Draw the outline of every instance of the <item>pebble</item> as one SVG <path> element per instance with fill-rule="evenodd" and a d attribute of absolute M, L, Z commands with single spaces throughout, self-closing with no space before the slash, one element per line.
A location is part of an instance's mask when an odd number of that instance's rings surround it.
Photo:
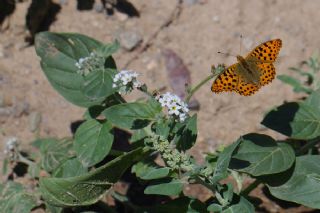
<path fill-rule="evenodd" d="M 100 2 L 96 2 L 94 5 L 94 10 L 98 13 L 102 13 L 104 10 L 104 5 Z"/>
<path fill-rule="evenodd" d="M 220 21 L 220 17 L 216 15 L 217 16 L 213 16 L 212 18 L 213 22 L 219 23 L 218 22 Z"/>
<path fill-rule="evenodd" d="M 123 22 L 127 20 L 129 18 L 127 14 L 119 12 L 115 12 L 115 16 L 119 21 Z"/>
<path fill-rule="evenodd" d="M 199 1 L 197 0 L 183 0 L 183 3 L 187 5 L 193 5 L 199 3 Z"/>
<path fill-rule="evenodd" d="M 253 40 L 247 37 L 246 37 L 244 38 L 243 39 L 243 44 L 245 48 L 246 50 L 247 48 L 247 50 L 252 48 L 253 44 Z"/>
<path fill-rule="evenodd" d="M 39 129 L 40 124 L 42 119 L 41 113 L 39 112 L 34 111 L 34 112 L 31 113 L 29 117 L 29 130 L 32 132 L 34 132 Z"/>
<path fill-rule="evenodd" d="M 29 111 L 30 107 L 29 103 L 22 101 L 24 102 L 19 102 L 15 104 L 12 108 L 12 113 L 14 117 L 19 117 L 23 115 L 24 114 L 29 114 Z"/>
<path fill-rule="evenodd" d="M 191 110 L 199 110 L 200 109 L 200 105 L 199 101 L 195 99 L 191 99 L 191 100 L 188 104 L 188 108 Z"/>
<path fill-rule="evenodd" d="M 64 5 L 68 3 L 68 0 L 59 0 L 60 5 Z"/>
<path fill-rule="evenodd" d="M 142 41 L 143 40 L 141 35 L 139 33 L 132 31 L 123 31 L 119 33 L 118 38 L 122 47 L 128 51 L 131 51 L 137 47 Z"/>

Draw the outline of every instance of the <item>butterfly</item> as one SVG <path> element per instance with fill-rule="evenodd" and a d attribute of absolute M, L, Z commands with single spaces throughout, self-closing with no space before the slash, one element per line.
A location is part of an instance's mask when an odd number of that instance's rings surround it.
<path fill-rule="evenodd" d="M 276 59 L 282 46 L 282 41 L 279 39 L 274 39 L 261 44 L 252 50 L 245 58 L 239 55 L 237 57 L 238 62 L 230 66 L 223 71 L 216 79 L 213 83 L 211 89 L 215 93 L 219 93 L 225 91 L 234 91 L 244 96 L 249 96 L 253 94 L 257 91 L 263 86 L 269 83 L 274 79 L 276 74 L 274 65 L 273 63 Z"/>

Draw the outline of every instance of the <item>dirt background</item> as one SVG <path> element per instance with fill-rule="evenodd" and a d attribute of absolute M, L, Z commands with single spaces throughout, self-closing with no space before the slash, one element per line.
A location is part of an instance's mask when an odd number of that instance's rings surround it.
<path fill-rule="evenodd" d="M 209 75 L 211 65 L 222 63 L 229 65 L 236 61 L 236 57 L 227 57 L 216 52 L 219 51 L 244 55 L 257 45 L 267 40 L 275 38 L 282 38 L 283 44 L 279 59 L 276 64 L 277 74 L 289 73 L 288 68 L 296 65 L 309 57 L 319 48 L 320 42 L 319 30 L 320 22 L 319 14 L 320 8 L 320 0 L 268 0 L 264 1 L 248 0 L 231 0 L 227 1 L 213 0 L 193 0 L 184 1 L 179 15 L 173 18 L 169 24 L 161 29 L 156 37 L 154 34 L 170 17 L 177 5 L 176 1 L 168 0 L 129 0 L 139 12 L 141 17 L 130 17 L 116 9 L 114 15 L 108 16 L 104 12 L 100 13 L 95 10 L 80 11 L 76 9 L 76 1 L 55 1 L 62 7 L 49 29 L 53 32 L 75 32 L 84 34 L 106 43 L 110 42 L 120 33 L 126 31 L 140 34 L 143 40 L 141 46 L 152 38 L 151 46 L 140 54 L 128 67 L 142 74 L 141 80 L 154 89 L 166 87 L 166 91 L 171 91 L 161 50 L 169 47 L 179 55 L 190 70 L 193 85 Z M 2 103 L 0 109 L 0 132 L 1 150 L 8 137 L 14 136 L 20 139 L 26 145 L 38 135 L 31 131 L 31 114 L 40 113 L 42 117 L 39 135 L 43 137 L 63 137 L 71 135 L 70 123 L 81 119 L 85 110 L 67 102 L 52 88 L 42 72 L 33 46 L 29 46 L 23 41 L 26 35 L 25 24 L 25 17 L 30 0 L 16 5 L 16 10 L 10 18 L 10 28 L 0 33 L 0 92 Z M 265 113 L 273 107 L 286 101 L 295 100 L 297 96 L 290 87 L 276 79 L 251 97 L 244 97 L 232 93 L 214 94 L 210 92 L 210 82 L 194 95 L 201 105 L 198 114 L 198 125 L 199 131 L 197 144 L 192 152 L 201 158 L 203 152 L 213 151 L 219 144 L 227 144 L 233 142 L 241 135 L 253 132 L 270 134 L 280 140 L 283 136 L 264 128 L 260 123 Z M 137 50 L 129 51 L 122 49 L 114 55 L 119 69 L 123 67 L 131 58 L 137 54 Z M 239 49 L 240 43 L 239 36 L 243 34 L 241 54 Z"/>

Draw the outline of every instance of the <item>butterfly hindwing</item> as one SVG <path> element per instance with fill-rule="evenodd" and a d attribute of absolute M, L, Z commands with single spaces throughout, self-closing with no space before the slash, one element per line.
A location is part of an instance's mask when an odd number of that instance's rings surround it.
<path fill-rule="evenodd" d="M 244 81 L 240 79 L 237 88 L 236 92 L 240 94 L 240 95 L 247 96 L 253 95 L 254 93 L 260 89 L 260 86 L 258 86 L 254 84 L 247 83 Z"/>
<path fill-rule="evenodd" d="M 252 51 L 251 51 L 245 59 L 250 62 L 250 61 L 255 62 L 263 62 L 270 63 L 275 61 L 279 53 L 281 46 L 282 48 L 282 43 L 281 39 L 274 39 L 276 40 L 272 40 L 265 42 L 258 46 Z"/>
<path fill-rule="evenodd" d="M 236 64 L 234 64 L 229 67 L 218 76 L 212 85 L 211 90 L 213 91 L 211 92 L 219 93 L 225 91 L 235 91 L 238 84 L 238 79 L 239 79 L 235 72 L 236 66 Z"/>
<path fill-rule="evenodd" d="M 260 79 L 260 84 L 261 86 L 265 85 L 269 83 L 274 79 L 276 74 L 274 65 L 271 63 L 259 63 L 261 64 L 257 64 L 257 67 L 260 72 L 261 72 Z"/>

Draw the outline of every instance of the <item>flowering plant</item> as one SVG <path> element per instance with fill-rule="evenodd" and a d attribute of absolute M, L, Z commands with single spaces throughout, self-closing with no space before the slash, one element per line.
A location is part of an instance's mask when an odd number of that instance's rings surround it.
<path fill-rule="evenodd" d="M 320 158 L 315 147 L 320 137 L 320 112 L 318 106 L 320 102 L 320 90 L 315 90 L 305 100 L 298 102 L 286 103 L 269 112 L 261 123 L 267 127 L 288 136 L 287 141 L 277 141 L 267 135 L 253 133 L 242 136 L 235 142 L 212 153 L 207 153 L 203 164 L 198 164 L 188 150 L 195 145 L 197 137 L 197 115 L 189 110 L 188 103 L 192 95 L 203 85 L 224 70 L 223 66 L 214 67 L 208 77 L 195 86 L 187 88 L 187 96 L 184 101 L 176 95 L 169 92 L 162 94 L 150 92 L 147 86 L 139 81 L 139 74 L 129 70 L 118 71 L 112 55 L 119 47 L 119 43 L 105 44 L 85 36 L 77 34 L 44 32 L 36 35 L 36 51 L 41 60 L 41 66 L 50 83 L 65 99 L 78 106 L 86 108 L 83 121 L 71 138 L 57 139 L 49 138 L 36 140 L 31 144 L 40 151 L 27 157 L 20 155 L 18 143 L 11 141 L 6 148 L 8 156 L 6 165 L 15 165 L 20 162 L 28 165 L 28 173 L 36 181 L 33 190 L 41 193 L 30 193 L 21 184 L 11 181 L 2 186 L 2 194 L 9 193 L 0 200 L 0 205 L 8 212 L 18 207 L 26 212 L 33 208 L 44 208 L 49 212 L 62 212 L 66 209 L 70 209 L 74 212 L 82 212 L 87 210 L 101 212 L 127 211 L 132 212 L 255 212 L 259 205 L 249 194 L 259 185 L 264 185 L 274 197 L 282 200 L 294 202 L 313 208 L 320 208 L 320 186 L 319 182 L 320 168 L 316 163 Z M 207 197 L 201 200 L 185 192 L 183 187 L 196 184 L 206 187 Z M 128 103 L 121 95 L 125 94 L 129 95 L 134 89 L 142 92 L 144 98 Z M 130 183 L 126 192 L 119 193 L 115 184 L 120 181 Z M 106 196 L 114 201 L 113 205 L 104 201 Z"/>

